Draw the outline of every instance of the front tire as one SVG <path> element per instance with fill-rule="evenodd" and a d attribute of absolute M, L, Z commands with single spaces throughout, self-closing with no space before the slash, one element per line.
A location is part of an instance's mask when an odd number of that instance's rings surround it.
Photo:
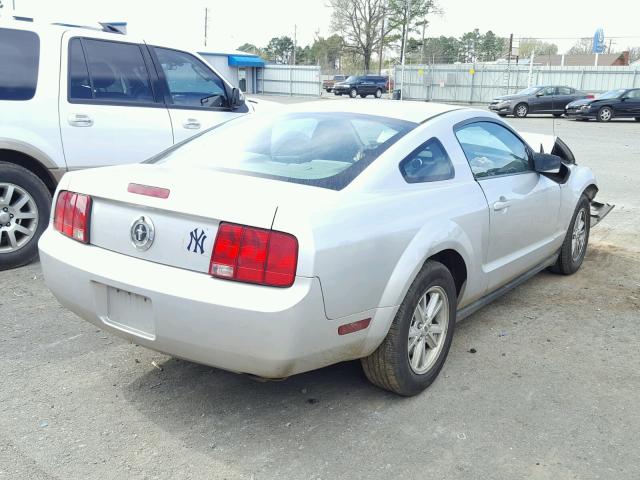
<path fill-rule="evenodd" d="M 638 122 L 640 122 L 640 117 L 635 117 L 634 120 Z"/>
<path fill-rule="evenodd" d="M 597 120 L 600 122 L 608 122 L 612 119 L 614 115 L 613 110 L 611 107 L 605 107 L 607 106 L 600 108 L 597 115 Z"/>
<path fill-rule="evenodd" d="M 514 116 L 518 118 L 524 118 L 528 115 L 529 109 L 528 105 L 525 103 L 519 103 L 514 109 Z"/>
<path fill-rule="evenodd" d="M 455 326 L 457 298 L 455 285 L 452 275 L 444 265 L 435 261 L 427 261 L 409 289 L 394 319 L 386 337 L 379 347 L 369 356 L 361 360 L 365 374 L 370 381 L 379 387 L 404 396 L 416 395 L 429 386 L 439 374 L 449 351 Z"/>
<path fill-rule="evenodd" d="M 51 205 L 51 194 L 41 179 L 31 172 L 19 166 L 0 161 L 0 271 L 21 266 L 29 263 L 37 257 L 38 251 L 37 246 L 38 240 L 48 225 Z"/>
<path fill-rule="evenodd" d="M 563 115 L 560 113 L 554 113 L 553 116 L 557 118 L 561 117 Z"/>
<path fill-rule="evenodd" d="M 560 251 L 556 264 L 551 267 L 551 271 L 565 275 L 569 275 L 575 273 L 580 267 L 585 257 L 589 238 L 590 228 L 590 203 L 588 198 L 583 194 L 578 203 Z"/>
<path fill-rule="evenodd" d="M 349 93 L 350 98 L 356 98 L 357 94 L 357 90 L 354 88 L 352 88 Z"/>

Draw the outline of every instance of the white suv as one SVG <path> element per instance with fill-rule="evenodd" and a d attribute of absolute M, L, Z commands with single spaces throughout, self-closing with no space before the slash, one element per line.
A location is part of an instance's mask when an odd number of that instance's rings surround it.
<path fill-rule="evenodd" d="M 194 53 L 146 43 L 140 39 L 104 30 L 64 25 L 45 25 L 21 21 L 0 24 L 0 270 L 29 263 L 37 254 L 37 240 L 48 224 L 52 194 L 59 180 L 66 171 L 92 167 L 139 162 L 203 130 L 250 111 L 239 91 Z"/>

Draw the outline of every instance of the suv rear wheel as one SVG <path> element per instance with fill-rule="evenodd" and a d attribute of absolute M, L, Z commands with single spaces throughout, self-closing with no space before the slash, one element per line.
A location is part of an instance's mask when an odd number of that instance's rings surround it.
<path fill-rule="evenodd" d="M 375 98 L 381 98 L 382 94 L 382 90 L 381 89 L 377 89 L 375 93 Z"/>
<path fill-rule="evenodd" d="M 37 243 L 40 236 L 47 227 L 51 205 L 51 194 L 43 182 L 33 173 L 19 166 L 10 163 L 0 162 L 0 208 L 0 270 L 14 268 L 29 263 L 37 257 Z"/>

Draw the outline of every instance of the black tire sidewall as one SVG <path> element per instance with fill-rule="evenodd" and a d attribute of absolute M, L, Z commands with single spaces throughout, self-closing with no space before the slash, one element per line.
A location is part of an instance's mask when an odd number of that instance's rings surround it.
<path fill-rule="evenodd" d="M 349 96 L 352 98 L 356 98 L 357 96 L 357 90 L 354 88 L 352 88 L 349 92 Z"/>
<path fill-rule="evenodd" d="M 37 257 L 38 251 L 38 240 L 48 225 L 49 221 L 51 205 L 51 194 L 43 182 L 33 173 L 21 167 L 3 162 L 0 162 L 0 177 L 3 182 L 11 183 L 19 186 L 28 192 L 34 200 L 38 210 L 38 224 L 35 234 L 27 244 L 15 252 L 7 253 L 0 253 L 0 270 L 4 270 L 18 267 L 29 263 Z"/>
<path fill-rule="evenodd" d="M 561 273 L 566 274 L 573 274 L 580 268 L 586 255 L 590 233 L 590 204 L 588 199 L 583 195 L 577 205 L 570 223 L 562 248 L 560 262 L 563 262 L 560 266 Z M 585 246 L 579 258 L 575 260 L 573 259 L 571 250 L 572 244 L 572 236 L 573 230 L 579 211 L 584 209 L 585 213 L 586 231 Z"/>
<path fill-rule="evenodd" d="M 382 93 L 381 89 L 377 89 L 375 93 L 375 97 L 377 98 L 381 98 L 382 94 Z"/>
<path fill-rule="evenodd" d="M 449 351 L 454 333 L 457 304 L 457 298 L 455 286 L 452 276 L 445 266 L 437 262 L 432 262 L 421 271 L 408 292 L 395 321 L 399 322 L 398 336 L 396 340 L 397 350 L 396 364 L 399 371 L 397 372 L 400 385 L 403 387 L 402 395 L 413 395 L 420 392 L 430 385 L 438 375 L 445 361 Z M 414 310 L 420 297 L 431 287 L 437 285 L 444 289 L 449 301 L 449 322 L 444 345 L 436 361 L 429 371 L 419 375 L 413 372 L 409 364 L 408 351 L 408 334 Z"/>

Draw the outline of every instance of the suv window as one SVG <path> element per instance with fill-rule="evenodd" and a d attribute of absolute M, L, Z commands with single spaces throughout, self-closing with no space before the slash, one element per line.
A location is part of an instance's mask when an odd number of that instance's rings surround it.
<path fill-rule="evenodd" d="M 145 64 L 140 46 L 135 44 L 88 39 L 84 38 L 80 41 L 72 40 L 70 47 L 70 76 L 69 95 L 70 99 L 84 99 L 91 98 L 97 101 L 137 103 L 150 103 L 154 101 L 149 75 Z M 82 47 L 86 60 L 91 88 L 91 96 L 84 91 L 86 87 L 83 63 L 78 45 Z"/>
<path fill-rule="evenodd" d="M 195 57 L 189 54 L 174 50 L 155 47 L 154 50 L 163 70 L 171 101 L 175 105 L 193 107 L 226 107 L 226 92 L 222 80 L 209 69 L 205 64 Z"/>
<path fill-rule="evenodd" d="M 442 144 L 437 139 L 432 138 L 417 149 L 400 163 L 400 169 L 403 176 L 408 183 L 419 183 L 446 180 L 450 179 L 454 177 L 454 168 L 448 155 Z"/>
<path fill-rule="evenodd" d="M 69 48 L 69 88 L 68 95 L 69 99 L 93 99 L 91 83 L 85 58 L 80 39 L 75 38 L 70 41 Z"/>
<path fill-rule="evenodd" d="M 458 128 L 455 132 L 475 177 L 479 179 L 496 176 L 522 173 L 532 171 L 529 159 L 529 153 L 524 143 L 508 129 L 496 123 L 490 122 L 474 122 Z"/>
<path fill-rule="evenodd" d="M 0 100 L 30 100 L 35 94 L 38 76 L 39 56 L 39 37 L 33 32 L 11 29 L 0 28 Z"/>

